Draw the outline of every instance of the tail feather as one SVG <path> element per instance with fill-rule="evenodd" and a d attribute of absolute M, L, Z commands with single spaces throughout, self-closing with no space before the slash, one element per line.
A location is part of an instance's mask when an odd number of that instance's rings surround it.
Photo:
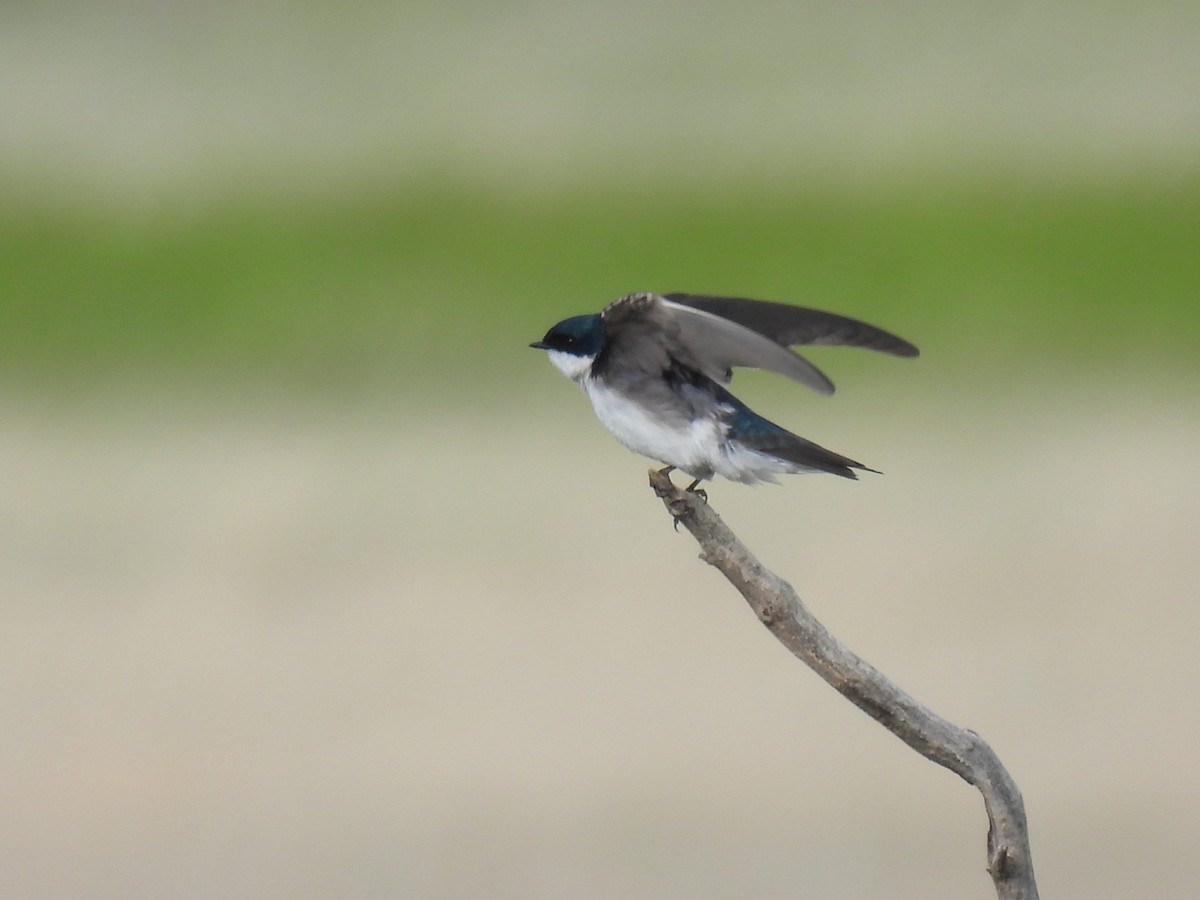
<path fill-rule="evenodd" d="M 753 439 L 741 438 L 743 443 L 753 448 L 807 469 L 825 472 L 851 479 L 857 479 L 856 470 L 881 473 L 865 465 L 776 426 L 779 431 L 757 435 Z"/>
<path fill-rule="evenodd" d="M 856 470 L 880 473 L 874 469 L 792 433 L 755 413 L 743 405 L 738 403 L 730 429 L 729 436 L 745 446 L 781 459 L 804 469 L 825 472 L 851 479 L 857 479 Z"/>

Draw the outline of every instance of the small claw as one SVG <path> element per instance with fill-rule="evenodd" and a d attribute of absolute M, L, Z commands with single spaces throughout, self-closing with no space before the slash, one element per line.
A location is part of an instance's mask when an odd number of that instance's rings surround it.
<path fill-rule="evenodd" d="M 668 508 L 672 515 L 673 523 L 673 529 L 677 532 L 680 523 L 688 511 L 686 503 L 676 499 L 672 500 Z"/>
<path fill-rule="evenodd" d="M 696 478 L 685 490 L 698 496 L 707 504 L 708 496 L 706 490 L 698 487 L 702 479 Z"/>

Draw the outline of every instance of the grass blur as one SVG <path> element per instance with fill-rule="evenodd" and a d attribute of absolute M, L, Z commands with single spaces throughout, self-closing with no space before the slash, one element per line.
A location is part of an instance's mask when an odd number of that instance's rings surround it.
<path fill-rule="evenodd" d="M 0 372 L 10 383 L 57 384 L 69 390 L 140 379 L 267 383 L 335 397 L 383 386 L 415 395 L 463 385 L 482 369 L 509 375 L 528 368 L 522 345 L 559 317 L 592 309 L 631 289 L 691 290 L 776 298 L 847 312 L 904 331 L 949 365 L 966 367 L 986 354 L 1002 366 L 1050 371 L 1076 367 L 1199 373 L 1200 305 L 1194 301 L 1200 278 L 1200 183 L 1057 187 L 997 184 L 954 188 L 929 183 L 884 192 L 725 190 L 636 194 L 590 191 L 530 197 L 432 181 L 417 188 L 349 192 L 335 203 L 242 200 L 137 217 L 101 210 L 47 210 L 10 202 L 0 216 L 7 237 L 2 276 L 10 294 L 0 341 Z"/>

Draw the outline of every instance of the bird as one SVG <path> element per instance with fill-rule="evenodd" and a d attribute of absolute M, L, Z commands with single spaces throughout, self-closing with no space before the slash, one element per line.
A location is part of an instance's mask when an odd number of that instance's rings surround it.
<path fill-rule="evenodd" d="M 560 321 L 529 346 L 546 351 L 552 364 L 585 391 L 599 420 L 618 441 L 632 451 L 664 464 L 663 473 L 679 470 L 694 479 L 686 490 L 704 494 L 700 484 L 717 476 L 747 484 L 775 482 L 780 474 L 822 472 L 857 480 L 856 471 L 878 471 L 799 436 L 757 414 L 727 389 L 735 367 L 756 368 L 781 374 L 824 395 L 832 394 L 835 386 L 817 367 L 788 348 L 804 345 L 837 345 L 859 347 L 901 357 L 918 357 L 918 347 L 880 328 L 837 314 L 777 302 L 698 294 L 638 292 L 619 297 L 598 313 L 573 316 Z"/>

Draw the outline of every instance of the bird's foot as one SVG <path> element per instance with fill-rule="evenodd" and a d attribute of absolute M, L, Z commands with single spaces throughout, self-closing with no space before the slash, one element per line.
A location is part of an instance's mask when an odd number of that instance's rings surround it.
<path fill-rule="evenodd" d="M 703 502 L 707 503 L 707 492 L 698 487 L 703 479 L 695 478 L 684 490 L 688 493 L 698 496 Z M 687 506 L 681 501 L 677 500 L 672 503 L 673 508 L 677 508 L 681 511 L 673 516 L 673 525 L 676 532 Z M 672 465 L 668 465 L 656 471 L 656 475 L 669 477 L 676 467 Z"/>

